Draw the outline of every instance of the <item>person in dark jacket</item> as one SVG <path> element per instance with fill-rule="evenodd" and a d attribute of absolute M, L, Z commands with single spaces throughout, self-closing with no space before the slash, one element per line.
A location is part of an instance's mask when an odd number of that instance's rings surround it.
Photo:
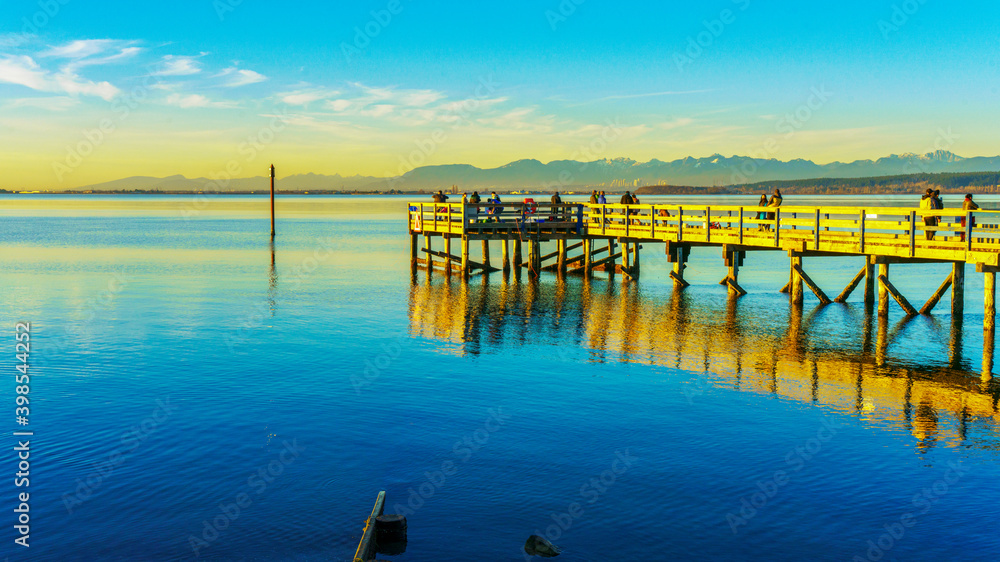
<path fill-rule="evenodd" d="M 761 195 L 758 205 L 760 207 L 767 207 L 768 203 L 768 198 L 766 193 Z M 767 213 L 762 211 L 757 214 L 758 220 L 767 220 Z M 758 230 L 760 231 L 769 230 L 769 225 L 763 224 L 758 224 Z"/>
<path fill-rule="evenodd" d="M 923 211 L 935 209 L 934 195 L 934 191 L 928 187 L 921 199 L 919 207 Z M 926 227 L 935 227 L 938 223 L 938 216 L 925 216 L 923 217 L 925 228 L 924 232 L 926 240 L 932 240 L 936 232 Z"/>
<path fill-rule="evenodd" d="M 554 192 L 554 193 L 551 197 L 551 203 L 554 204 L 562 204 L 562 202 L 561 197 L 560 197 L 558 192 Z"/>
<path fill-rule="evenodd" d="M 980 208 L 978 204 L 973 201 L 973 194 L 966 194 L 963 203 L 962 209 L 967 212 L 977 210 Z M 960 234 L 960 240 L 965 242 L 966 234 L 966 216 L 963 216 L 960 221 L 963 228 L 962 232 Z M 975 227 L 976 223 L 975 217 L 972 217 L 971 226 Z"/>
<path fill-rule="evenodd" d="M 621 197 L 620 202 L 621 204 L 628 205 L 633 204 L 633 200 L 631 195 L 629 191 L 626 191 L 624 195 Z"/>
<path fill-rule="evenodd" d="M 598 198 L 598 194 L 596 190 L 593 190 L 590 199 L 590 204 L 598 204 L 599 199 Z"/>
<path fill-rule="evenodd" d="M 478 204 L 481 202 L 481 198 L 477 191 L 474 191 L 468 202 L 471 204 Z"/>

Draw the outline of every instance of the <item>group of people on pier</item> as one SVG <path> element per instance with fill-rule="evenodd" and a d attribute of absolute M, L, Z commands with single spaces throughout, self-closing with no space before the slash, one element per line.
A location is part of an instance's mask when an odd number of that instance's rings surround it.
<path fill-rule="evenodd" d="M 928 188 L 922 196 L 919 206 L 920 210 L 942 210 L 944 206 L 939 190 Z M 783 198 L 779 189 L 775 189 L 770 197 L 765 193 L 761 195 L 758 203 L 758 207 L 775 208 L 782 206 Z M 494 190 L 486 202 L 486 214 L 499 221 L 498 214 L 504 210 L 499 196 Z M 925 239 L 932 240 L 940 223 L 940 216 L 923 216 L 925 231 Z M 607 205 L 607 197 L 605 191 L 593 190 L 588 203 L 595 205 Z M 639 205 L 640 200 L 637 194 L 626 191 L 619 200 L 621 205 Z M 966 194 L 962 206 L 963 211 L 979 210 L 979 206 L 973 199 L 973 194 Z M 775 211 L 759 211 L 756 219 L 763 221 L 774 221 Z M 483 203 L 478 191 L 474 191 L 467 201 L 471 205 L 482 205 Z M 435 203 L 446 203 L 450 198 L 440 190 L 432 196 Z M 525 200 L 524 206 L 530 214 L 537 210 L 537 204 L 530 198 Z M 550 198 L 552 205 L 558 205 L 564 203 L 557 190 Z M 961 217 L 960 222 L 963 229 L 960 233 L 961 240 L 965 240 L 966 217 Z M 758 224 L 758 230 L 771 231 L 771 223 Z M 660 209 L 661 216 L 671 216 L 666 209 Z M 447 212 L 447 209 L 438 208 L 438 212 Z M 973 227 L 976 222 L 973 217 Z"/>

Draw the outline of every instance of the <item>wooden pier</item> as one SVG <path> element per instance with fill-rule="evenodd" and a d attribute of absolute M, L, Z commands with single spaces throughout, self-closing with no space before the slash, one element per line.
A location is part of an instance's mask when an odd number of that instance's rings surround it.
<path fill-rule="evenodd" d="M 457 274 L 465 278 L 497 272 L 538 275 L 542 270 L 591 276 L 594 271 L 605 271 L 633 281 L 641 274 L 640 249 L 663 243 L 668 260 L 673 266 L 670 276 L 680 290 L 689 285 L 683 276 L 692 247 L 720 247 L 727 272 L 720 282 L 736 298 L 747 294 L 739 283 L 739 270 L 750 251 L 785 251 L 789 259 L 789 278 L 780 290 L 789 294 L 792 303 L 802 303 L 806 287 L 823 303 L 845 302 L 861 284 L 866 305 L 877 305 L 880 316 L 888 314 L 891 298 L 910 316 L 930 313 L 950 289 L 952 315 L 963 314 L 966 263 L 985 275 L 984 329 L 991 334 L 995 328 L 996 273 L 1000 270 L 1000 211 L 927 210 L 886 207 L 779 207 L 668 205 L 525 204 L 520 202 L 493 204 L 410 203 L 408 207 L 412 270 L 443 268 L 445 275 Z M 920 264 L 949 262 L 953 269 L 926 303 L 917 308 L 890 281 L 890 265 Z M 849 256 L 864 257 L 863 266 L 847 286 L 832 299 L 809 275 L 804 259 Z M 470 246 L 477 241 L 483 245 L 478 262 L 473 260 Z M 497 241 L 502 246 L 499 264 L 491 254 L 491 243 Z M 555 241 L 556 250 L 543 255 L 542 243 Z M 453 253 L 452 243 L 461 244 L 458 253 Z M 434 247 L 435 238 L 441 240 L 440 250 Z"/>

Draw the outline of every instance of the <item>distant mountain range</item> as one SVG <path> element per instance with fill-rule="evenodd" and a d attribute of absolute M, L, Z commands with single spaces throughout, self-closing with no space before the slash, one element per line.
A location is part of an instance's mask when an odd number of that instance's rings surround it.
<path fill-rule="evenodd" d="M 410 191 L 447 189 L 456 184 L 461 190 L 500 190 L 539 189 L 576 190 L 601 187 L 611 189 L 650 185 L 723 186 L 773 181 L 819 178 L 856 178 L 934 173 L 983 172 L 1000 171 L 1000 156 L 964 158 L 946 150 L 920 155 L 908 153 L 871 160 L 860 160 L 848 163 L 836 162 L 820 165 L 808 160 L 757 159 L 741 156 L 726 157 L 718 154 L 702 158 L 689 157 L 668 162 L 655 159 L 642 163 L 626 158 L 604 159 L 588 162 L 565 160 L 544 163 L 532 159 L 516 161 L 497 168 L 483 169 L 469 165 L 422 166 L 396 178 L 307 174 L 278 178 L 278 189 L 282 191 Z M 176 175 L 165 178 L 133 177 L 77 188 L 73 190 L 114 191 L 124 190 L 195 191 L 259 191 L 268 189 L 268 179 L 263 177 L 233 179 L 227 182 L 217 182 L 204 178 L 191 179 Z"/>

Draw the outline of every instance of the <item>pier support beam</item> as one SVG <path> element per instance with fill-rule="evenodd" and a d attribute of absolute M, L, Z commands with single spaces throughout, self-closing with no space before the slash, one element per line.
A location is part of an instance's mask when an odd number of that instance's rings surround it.
<path fill-rule="evenodd" d="M 515 273 L 519 272 L 521 268 L 523 263 L 522 258 L 522 243 L 520 238 L 515 238 L 513 242 L 514 242 L 513 253 L 513 266 L 515 270 Z"/>
<path fill-rule="evenodd" d="M 557 261 L 557 270 L 560 275 L 566 273 L 567 247 L 567 241 L 563 238 L 557 239 L 557 250 L 558 254 Z"/>
<path fill-rule="evenodd" d="M 502 269 L 505 274 L 509 273 L 511 266 L 510 262 L 509 241 L 506 237 L 502 241 Z"/>
<path fill-rule="evenodd" d="M 843 303 L 847 301 L 847 300 L 862 280 L 866 278 L 868 269 L 867 263 L 852 280 L 848 285 L 834 300 L 834 302 Z"/>
<path fill-rule="evenodd" d="M 996 295 L 996 270 L 986 270 L 984 274 L 984 330 L 991 333 L 995 331 L 995 327 L 996 305 L 995 301 Z"/>
<path fill-rule="evenodd" d="M 875 302 L 875 282 L 876 278 L 874 264 L 873 260 L 869 257 L 866 256 L 865 273 L 865 278 L 864 301 L 866 308 L 872 308 Z"/>
<path fill-rule="evenodd" d="M 794 269 L 799 282 L 804 282 L 816 296 L 823 305 L 829 304 L 832 302 L 822 289 L 805 273 L 801 266 L 801 256 L 799 259 L 799 263 L 794 266 Z M 802 292 L 801 286 L 798 289 L 800 296 Z"/>
<path fill-rule="evenodd" d="M 719 284 L 727 286 L 730 296 L 740 297 L 748 294 L 738 283 L 738 277 L 739 269 L 743 262 L 746 251 L 731 250 L 730 247 L 724 246 L 723 251 L 724 260 L 725 264 L 728 268 L 728 274 Z"/>
<path fill-rule="evenodd" d="M 445 270 L 446 276 L 450 276 L 452 272 L 451 242 L 451 238 L 447 236 L 444 236 L 444 251 L 447 256 L 445 260 Z M 428 253 L 429 260 L 432 254 Z"/>
<path fill-rule="evenodd" d="M 486 266 L 487 270 L 491 267 L 490 256 L 490 245 L 489 240 L 482 240 L 482 263 Z"/>
<path fill-rule="evenodd" d="M 425 233 L 424 238 L 424 245 L 427 262 L 427 268 L 429 275 L 433 270 L 433 257 L 431 253 L 432 248 L 431 233 Z"/>
<path fill-rule="evenodd" d="M 891 295 L 909 316 L 913 316 L 917 315 L 917 312 L 903 295 L 891 284 L 886 276 L 880 275 L 879 277 L 880 287 L 886 291 Z M 883 314 L 882 309 L 882 294 L 880 289 L 880 314 Z M 889 306 L 886 298 L 886 308 Z"/>
<path fill-rule="evenodd" d="M 803 279 L 801 274 L 802 256 L 792 256 L 791 261 L 790 298 L 792 303 L 798 304 L 802 304 L 804 300 L 803 283 Z"/>
<path fill-rule="evenodd" d="M 889 305 L 889 291 L 887 285 L 883 283 L 879 283 L 878 302 L 878 313 L 879 317 L 888 315 Z M 879 272 L 878 279 L 888 279 L 889 271 L 889 263 L 881 263 L 879 266 Z"/>
<path fill-rule="evenodd" d="M 621 245 L 622 249 L 622 271 L 625 276 L 631 277 L 631 260 L 630 245 L 628 241 L 623 242 L 619 241 Z"/>
<path fill-rule="evenodd" d="M 686 264 L 690 251 L 690 246 L 683 244 L 673 243 L 668 241 L 666 245 L 666 253 L 668 258 L 668 262 L 673 263 L 673 269 L 670 274 L 676 289 L 684 289 L 690 285 L 684 278 L 684 271 L 686 268 Z"/>
<path fill-rule="evenodd" d="M 951 273 L 942 284 L 919 311 L 920 314 L 925 315 L 930 314 L 933 309 L 948 289 L 952 286 L 953 282 L 954 273 Z M 953 319 L 957 316 L 953 315 Z"/>
<path fill-rule="evenodd" d="M 469 242 L 468 238 L 462 237 L 462 275 L 463 279 L 468 279 L 470 271 L 469 256 Z M 428 254 L 428 258 L 430 258 L 430 254 Z"/>
<path fill-rule="evenodd" d="M 964 315 L 964 290 L 965 268 L 966 264 L 963 262 L 956 262 L 953 264 L 952 281 L 952 316 Z"/>
<path fill-rule="evenodd" d="M 588 278 L 592 277 L 592 266 L 593 262 L 592 255 L 592 239 L 588 238 L 584 238 L 583 242 L 584 262 L 584 276 Z"/>
<path fill-rule="evenodd" d="M 639 278 L 641 269 L 640 254 L 641 246 L 638 242 L 634 242 L 634 261 L 632 269 L 632 276 L 637 279 Z"/>
<path fill-rule="evenodd" d="M 411 232 L 410 239 L 410 251 L 411 269 L 411 273 L 415 273 L 417 269 L 418 260 L 419 252 L 419 234 Z"/>

